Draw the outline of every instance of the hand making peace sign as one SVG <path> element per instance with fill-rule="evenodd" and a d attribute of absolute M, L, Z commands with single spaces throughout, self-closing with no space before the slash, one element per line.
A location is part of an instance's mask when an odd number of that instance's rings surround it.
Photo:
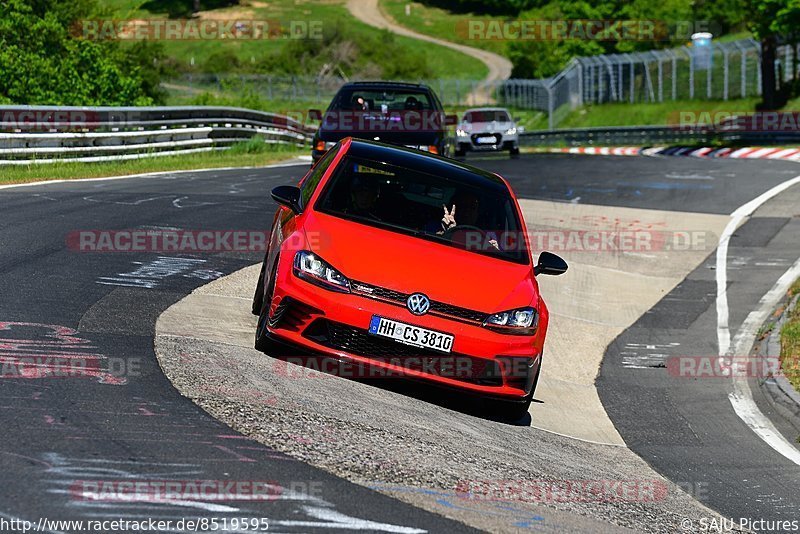
<path fill-rule="evenodd" d="M 443 205 L 444 211 L 444 215 L 441 221 L 443 231 L 446 231 L 456 226 L 455 214 L 456 208 L 455 204 L 453 204 L 452 209 L 449 213 L 446 205 Z"/>

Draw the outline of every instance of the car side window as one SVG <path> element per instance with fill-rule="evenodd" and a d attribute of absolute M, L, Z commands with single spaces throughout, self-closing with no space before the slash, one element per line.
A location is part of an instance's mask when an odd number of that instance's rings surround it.
<path fill-rule="evenodd" d="M 302 205 L 305 207 L 308 203 L 322 177 L 332 162 L 338 150 L 331 149 L 322 159 L 318 161 L 307 177 L 303 181 L 301 185 L 301 191 Z"/>

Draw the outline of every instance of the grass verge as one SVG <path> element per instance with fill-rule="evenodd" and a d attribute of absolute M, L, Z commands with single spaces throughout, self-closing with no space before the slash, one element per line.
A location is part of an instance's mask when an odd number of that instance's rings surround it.
<path fill-rule="evenodd" d="M 754 111 L 759 99 L 740 99 L 723 101 L 687 100 L 666 101 L 659 103 L 614 103 L 598 105 L 591 105 L 573 110 L 558 124 L 558 128 L 596 127 L 615 126 L 658 125 L 678 124 L 681 112 L 690 112 L 691 116 L 699 119 L 701 113 L 709 113 L 713 120 L 715 113 L 726 112 L 732 113 Z"/>
<path fill-rule="evenodd" d="M 52 180 L 61 180 L 118 176 L 164 171 L 187 170 L 207 168 L 261 166 L 303 155 L 308 155 L 310 150 L 283 146 L 272 146 L 253 141 L 238 144 L 226 151 L 207 152 L 174 156 L 156 157 L 117 162 L 84 163 L 76 162 L 60 162 L 48 164 L 35 164 L 20 166 L 0 166 L 0 185 Z"/>
<path fill-rule="evenodd" d="M 800 391 L 800 306 L 795 306 L 793 310 L 790 312 L 786 322 L 781 329 L 781 363 L 784 374 L 796 390 Z M 792 298 L 800 294 L 800 280 L 797 280 L 790 289 L 789 293 Z"/>

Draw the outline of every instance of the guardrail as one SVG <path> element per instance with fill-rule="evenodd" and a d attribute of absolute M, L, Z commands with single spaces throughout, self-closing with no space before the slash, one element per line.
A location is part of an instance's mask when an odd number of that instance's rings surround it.
<path fill-rule="evenodd" d="M 314 130 L 293 119 L 282 115 L 232 107 L 84 107 L 0 106 L 0 165 L 14 165 L 60 161 L 77 161 L 84 162 L 113 161 L 173 155 L 225 149 L 236 143 L 247 140 L 257 135 L 263 137 L 266 143 L 302 145 L 309 143 Z"/>
<path fill-rule="evenodd" d="M 800 131 L 783 131 L 779 132 L 749 131 L 726 126 L 709 126 L 690 127 L 664 126 L 638 126 L 564 129 L 528 131 L 520 134 L 520 143 L 525 146 L 548 146 L 555 145 L 578 146 L 646 146 L 680 144 L 778 145 L 800 143 Z"/>
<path fill-rule="evenodd" d="M 608 146 L 622 146 L 629 145 L 633 146 L 695 142 L 709 142 L 715 131 L 711 128 L 681 129 L 673 127 L 649 126 L 632 126 L 628 127 L 584 128 L 530 131 L 520 134 L 521 144 L 529 146 L 542 146 L 560 144 L 571 146 L 585 146 L 589 145 Z"/>
<path fill-rule="evenodd" d="M 284 115 L 231 107 L 92 107 L 0 106 L 0 165 L 22 165 L 60 161 L 98 162 L 123 160 L 221 150 L 260 135 L 266 143 L 304 145 L 310 142 L 314 129 Z M 520 134 L 520 144 L 527 146 L 646 146 L 680 144 L 713 144 L 717 143 L 767 145 L 800 143 L 800 131 L 762 132 L 737 129 L 729 124 L 716 126 L 697 126 L 689 128 L 674 126 L 636 126 L 528 131 Z"/>

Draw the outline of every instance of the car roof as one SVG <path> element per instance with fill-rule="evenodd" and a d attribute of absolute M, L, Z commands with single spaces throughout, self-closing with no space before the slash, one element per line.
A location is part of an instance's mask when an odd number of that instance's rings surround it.
<path fill-rule="evenodd" d="M 482 111 L 503 111 L 508 112 L 510 111 L 506 108 L 498 107 L 480 107 L 476 108 L 470 108 L 464 111 L 464 114 L 471 112 Z"/>
<path fill-rule="evenodd" d="M 347 155 L 378 161 L 383 161 L 396 166 L 429 174 L 446 176 L 451 179 L 480 188 L 488 188 L 505 192 L 510 192 L 504 180 L 497 175 L 476 167 L 447 158 L 422 152 L 414 149 L 372 141 L 351 138 Z"/>
<path fill-rule="evenodd" d="M 401 88 L 424 90 L 430 90 L 430 87 L 424 84 L 404 82 L 384 81 L 360 81 L 356 82 L 349 82 L 343 85 L 340 90 L 347 88 L 373 88 L 375 87 L 384 88 L 403 89 Z"/>

